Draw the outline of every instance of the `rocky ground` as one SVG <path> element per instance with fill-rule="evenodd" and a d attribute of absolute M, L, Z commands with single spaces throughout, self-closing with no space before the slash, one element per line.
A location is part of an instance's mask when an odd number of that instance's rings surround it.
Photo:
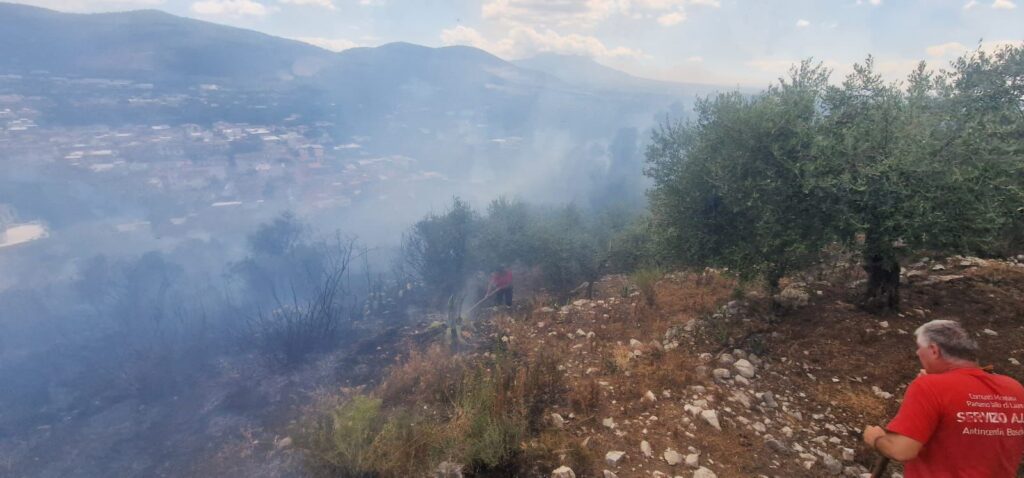
<path fill-rule="evenodd" d="M 860 284 L 856 272 L 822 274 L 826 279 L 790 283 L 779 298 L 788 309 L 772 313 L 769 299 L 756 292 L 737 293 L 733 282 L 715 273 L 669 275 L 658 283 L 655 306 L 649 308 L 623 277 L 605 277 L 594 300 L 577 300 L 563 307 L 541 306 L 520 314 L 496 314 L 492 320 L 494 338 L 523 353 L 557 352 L 570 387 L 568 404 L 549 411 L 549 425 L 570 434 L 597 457 L 592 463 L 546 471 L 553 477 L 585 476 L 622 477 L 779 477 L 864 476 L 877 458 L 860 443 L 860 432 L 866 424 L 883 424 L 897 409 L 906 385 L 919 372 L 912 332 L 920 323 L 937 318 L 955 318 L 975 333 L 983 350 L 982 363 L 994 365 L 997 372 L 1024 379 L 1024 263 L 956 257 L 941 261 L 923 259 L 904 271 L 901 311 L 872 316 L 852 305 Z M 889 468 L 898 477 L 899 464 Z"/>

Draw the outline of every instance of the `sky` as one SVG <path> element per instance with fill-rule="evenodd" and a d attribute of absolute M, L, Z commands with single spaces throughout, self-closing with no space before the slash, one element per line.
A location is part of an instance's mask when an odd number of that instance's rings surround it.
<path fill-rule="evenodd" d="M 837 79 L 871 53 L 880 72 L 892 80 L 904 78 L 921 59 L 936 67 L 946 66 L 951 59 L 978 47 L 990 49 L 1007 42 L 1021 43 L 1024 38 L 1024 0 L 523 0 L 415 0 L 17 0 L 24 3 L 70 12 L 99 12 L 154 8 L 178 15 L 265 32 L 272 35 L 302 40 L 333 50 L 403 41 L 430 46 L 471 45 L 510 60 L 547 52 L 588 56 L 603 64 L 642 77 L 671 81 L 765 87 L 802 59 L 812 58 L 833 69 Z"/>

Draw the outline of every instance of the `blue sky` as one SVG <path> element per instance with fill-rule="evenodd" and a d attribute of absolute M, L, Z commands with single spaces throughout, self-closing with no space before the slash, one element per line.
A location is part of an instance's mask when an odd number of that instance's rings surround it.
<path fill-rule="evenodd" d="M 154 8 L 183 16 L 252 29 L 279 36 L 299 39 L 336 50 L 357 46 L 375 46 L 397 40 L 432 46 L 459 44 L 477 46 L 508 60 L 546 52 L 586 55 L 602 63 L 641 76 L 675 81 L 763 86 L 784 73 L 790 64 L 811 56 L 836 70 L 836 78 L 870 53 L 875 56 L 879 70 L 892 80 L 904 77 L 920 59 L 938 67 L 982 42 L 983 48 L 1024 40 L 1024 0 L 789 0 L 486 0 L 482 1 L 316 0 L 24 0 L 20 1 L 63 11 L 90 12 Z"/>

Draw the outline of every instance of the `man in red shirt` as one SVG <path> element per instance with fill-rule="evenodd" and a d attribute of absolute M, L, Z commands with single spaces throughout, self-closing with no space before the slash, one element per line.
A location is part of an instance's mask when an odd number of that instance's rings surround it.
<path fill-rule="evenodd" d="M 495 294 L 495 301 L 496 305 L 505 305 L 512 306 L 513 289 L 512 285 L 513 277 L 511 272 L 505 266 L 501 266 L 495 269 L 488 286 L 487 295 Z"/>
<path fill-rule="evenodd" d="M 920 375 L 909 385 L 898 413 L 884 429 L 877 426 L 867 426 L 863 434 L 864 442 L 884 455 L 904 463 L 905 478 L 1014 478 L 1024 452 L 1024 387 L 1014 379 L 982 370 L 974 360 L 978 345 L 957 322 L 949 320 L 934 320 L 923 325 L 915 331 L 917 354 L 923 367 Z"/>

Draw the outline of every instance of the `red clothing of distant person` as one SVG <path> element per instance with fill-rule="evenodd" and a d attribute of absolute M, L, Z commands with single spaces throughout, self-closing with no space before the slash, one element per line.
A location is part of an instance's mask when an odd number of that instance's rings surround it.
<path fill-rule="evenodd" d="M 506 269 L 494 273 L 491 278 L 491 290 L 499 290 L 507 288 L 512 285 L 513 279 L 512 272 Z"/>
<path fill-rule="evenodd" d="M 1012 478 L 1016 476 L 1024 449 L 1024 387 L 1013 378 L 989 373 L 975 367 L 950 370 L 943 373 L 921 375 L 909 385 L 899 412 L 887 426 L 887 430 L 913 439 L 924 444 L 917 457 L 904 464 L 906 478 Z"/>

